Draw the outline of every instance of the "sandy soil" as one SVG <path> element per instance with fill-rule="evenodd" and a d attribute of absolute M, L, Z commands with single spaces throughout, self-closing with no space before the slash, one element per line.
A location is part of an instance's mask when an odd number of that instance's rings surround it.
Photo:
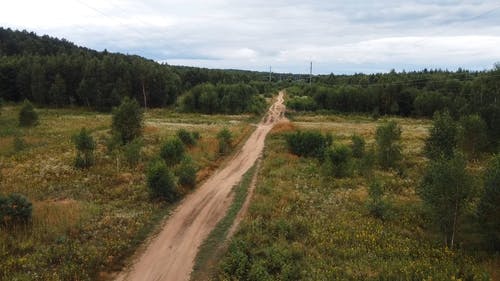
<path fill-rule="evenodd" d="M 266 135 L 279 120 L 283 118 L 285 110 L 283 92 L 280 92 L 275 102 L 270 108 L 267 115 L 252 134 L 238 153 L 230 160 L 226 166 L 218 171 L 193 193 L 187 196 L 168 220 L 159 234 L 153 238 L 131 267 L 118 275 L 116 281 L 162 281 L 173 280 L 178 281 L 189 280 L 198 248 L 211 231 L 224 216 L 230 204 L 232 187 L 238 183 L 246 172 L 251 168 L 262 152 Z"/>

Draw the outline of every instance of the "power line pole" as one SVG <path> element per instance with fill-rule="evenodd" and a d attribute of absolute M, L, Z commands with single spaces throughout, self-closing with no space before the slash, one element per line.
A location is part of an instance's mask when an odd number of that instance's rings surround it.
<path fill-rule="evenodd" d="M 309 79 L 310 77 L 309 83 L 310 87 L 312 83 L 312 60 L 310 63 L 310 74 Z"/>

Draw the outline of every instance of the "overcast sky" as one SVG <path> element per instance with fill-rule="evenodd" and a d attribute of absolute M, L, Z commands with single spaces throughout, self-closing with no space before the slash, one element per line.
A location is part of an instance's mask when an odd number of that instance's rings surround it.
<path fill-rule="evenodd" d="M 215 68 L 230 68 L 268 71 L 270 66 L 277 72 L 308 73 L 309 61 L 313 61 L 313 73 L 386 72 L 393 68 L 399 71 L 429 68 L 455 69 L 459 67 L 477 70 L 489 69 L 500 60 L 500 1 L 470 0 L 466 1 L 394 0 L 351 0 L 347 1 L 319 0 L 310 1 L 300 0 L 256 0 L 250 1 L 224 0 L 67 0 L 4 0 L 0 12 L 0 26 L 27 30 L 42 34 L 65 38 L 80 45 L 95 49 L 134 54 L 175 65 L 188 65 Z"/>

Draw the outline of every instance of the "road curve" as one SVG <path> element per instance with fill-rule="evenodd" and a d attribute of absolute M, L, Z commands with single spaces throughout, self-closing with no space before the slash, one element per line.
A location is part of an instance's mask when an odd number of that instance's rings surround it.
<path fill-rule="evenodd" d="M 130 268 L 120 273 L 115 281 L 176 281 L 189 280 L 197 252 L 199 247 L 210 232 L 224 216 L 230 204 L 232 187 L 241 181 L 242 177 L 253 165 L 263 151 L 266 136 L 276 122 L 283 118 L 285 110 L 283 92 L 281 90 L 275 102 L 269 109 L 268 113 L 248 139 L 239 152 L 228 162 L 226 166 L 219 170 L 194 192 L 185 198 L 166 222 L 159 234 L 153 238 Z"/>

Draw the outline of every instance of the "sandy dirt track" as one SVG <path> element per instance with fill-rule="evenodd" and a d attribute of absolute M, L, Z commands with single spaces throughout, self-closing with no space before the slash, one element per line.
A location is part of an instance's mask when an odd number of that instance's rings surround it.
<path fill-rule="evenodd" d="M 241 181 L 242 177 L 253 165 L 263 151 L 266 136 L 276 122 L 283 118 L 285 110 L 283 92 L 280 92 L 274 104 L 269 108 L 269 112 L 248 139 L 239 152 L 228 162 L 226 166 L 219 170 L 194 192 L 185 198 L 166 222 L 159 234 L 153 238 L 130 268 L 118 275 L 116 281 L 164 281 L 171 280 L 176 281 L 189 280 L 197 252 L 199 247 L 210 232 L 224 216 L 230 204 L 232 187 Z"/>

